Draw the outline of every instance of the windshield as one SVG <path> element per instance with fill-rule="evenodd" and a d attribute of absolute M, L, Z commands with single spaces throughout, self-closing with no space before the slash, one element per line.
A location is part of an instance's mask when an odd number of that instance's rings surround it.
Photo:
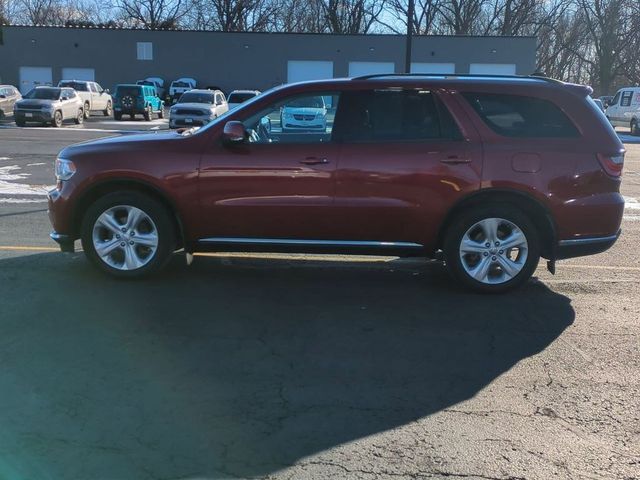
<path fill-rule="evenodd" d="M 155 86 L 155 84 L 153 82 L 144 80 L 146 81 L 141 81 L 135 82 L 139 85 Z"/>
<path fill-rule="evenodd" d="M 228 99 L 228 103 L 242 103 L 256 96 L 256 94 L 254 93 L 231 93 Z"/>
<path fill-rule="evenodd" d="M 295 99 L 288 103 L 284 108 L 324 108 L 325 106 L 324 102 L 322 97 L 300 97 L 302 98 Z"/>
<path fill-rule="evenodd" d="M 77 91 L 88 91 L 88 87 L 86 83 L 83 83 L 71 81 L 63 81 L 58 85 L 61 87 L 72 88 L 76 90 Z"/>
<path fill-rule="evenodd" d="M 181 88 L 191 88 L 191 86 L 189 83 L 180 81 L 176 81 L 172 83 L 173 88 L 174 87 Z"/>
<path fill-rule="evenodd" d="M 140 95 L 141 89 L 140 87 L 132 86 L 117 86 L 115 94 L 118 96 L 135 96 Z"/>
<path fill-rule="evenodd" d="M 214 95 L 209 93 L 200 93 L 189 92 L 182 94 L 177 103 L 193 103 L 214 104 Z"/>
<path fill-rule="evenodd" d="M 31 99 L 56 100 L 60 97 L 61 89 L 59 88 L 36 88 L 27 93 L 23 98 Z"/>

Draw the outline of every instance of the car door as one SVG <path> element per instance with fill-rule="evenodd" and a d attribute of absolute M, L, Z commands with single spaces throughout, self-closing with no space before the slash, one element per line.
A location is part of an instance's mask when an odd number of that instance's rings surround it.
<path fill-rule="evenodd" d="M 226 145 L 217 139 L 202 158 L 199 182 L 199 193 L 202 209 L 201 236 L 210 238 L 295 239 L 313 240 L 330 238 L 333 225 L 333 185 L 339 147 L 332 139 L 332 120 L 324 132 L 297 132 L 293 134 L 284 134 L 279 123 L 280 111 L 287 103 L 307 95 L 298 95 L 279 100 L 256 112 L 248 112 L 240 119 L 247 130 L 247 141 L 236 145 Z M 339 94 L 328 92 L 334 97 L 336 106 Z"/>
<path fill-rule="evenodd" d="M 622 91 L 618 91 L 615 95 L 606 111 L 606 116 L 614 126 L 618 126 L 619 119 L 620 105 L 620 100 Z"/>
<path fill-rule="evenodd" d="M 90 93 L 91 99 L 91 110 L 102 110 L 106 107 L 95 83 L 93 82 L 88 82 L 88 89 Z"/>
<path fill-rule="evenodd" d="M 61 100 L 61 107 L 63 114 L 63 119 L 76 118 L 78 106 L 77 108 L 74 92 L 75 91 L 71 89 L 66 88 L 62 89 L 60 98 Z"/>
<path fill-rule="evenodd" d="M 417 243 L 424 246 L 434 239 L 443 218 L 444 212 L 460 198 L 479 187 L 482 164 L 481 144 L 462 134 L 446 105 L 445 100 L 455 108 L 454 102 L 426 89 L 412 89 L 384 88 L 349 92 L 343 95 L 339 116 L 336 120 L 337 139 L 342 145 L 336 177 L 335 203 L 338 229 L 350 240 L 364 241 Z"/>
<path fill-rule="evenodd" d="M 633 95 L 634 91 L 630 89 L 622 91 L 619 104 L 620 104 L 618 119 L 620 126 L 629 126 L 633 113 L 634 108 L 632 107 Z"/>

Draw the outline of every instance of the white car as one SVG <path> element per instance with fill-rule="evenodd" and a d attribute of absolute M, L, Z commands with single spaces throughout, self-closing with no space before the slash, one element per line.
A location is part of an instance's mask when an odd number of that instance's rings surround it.
<path fill-rule="evenodd" d="M 630 127 L 632 135 L 636 135 L 640 136 L 640 87 L 624 87 L 618 91 L 609 105 L 606 110 L 606 115 L 613 126 Z"/>
<path fill-rule="evenodd" d="M 99 111 L 105 116 L 111 116 L 113 112 L 113 101 L 111 96 L 109 90 L 104 90 L 98 83 L 91 81 L 67 80 L 63 80 L 58 83 L 58 87 L 74 89 L 83 101 L 83 110 L 85 118 L 89 118 L 91 112 Z"/>
<path fill-rule="evenodd" d="M 135 83 L 138 85 L 146 85 L 155 87 L 158 96 L 162 99 L 164 99 L 165 91 L 164 84 L 164 80 L 159 77 L 147 77 L 146 79 L 140 80 Z"/>
<path fill-rule="evenodd" d="M 169 96 L 173 104 L 180 98 L 180 96 L 184 93 L 197 87 L 197 83 L 195 79 L 187 77 L 182 77 L 172 82 L 169 89 Z"/>
<path fill-rule="evenodd" d="M 169 124 L 170 128 L 201 126 L 205 125 L 216 118 L 229 110 L 227 102 L 223 93 L 218 90 L 202 90 L 194 89 L 182 94 L 177 103 L 172 106 L 170 110 Z"/>
<path fill-rule="evenodd" d="M 241 104 L 261 94 L 261 92 L 257 90 L 233 90 L 229 95 L 227 99 L 230 111 L 237 107 Z"/>
<path fill-rule="evenodd" d="M 302 131 L 325 132 L 327 125 L 327 107 L 323 96 L 309 96 L 295 99 L 282 107 L 280 119 L 281 123 L 282 132 Z"/>

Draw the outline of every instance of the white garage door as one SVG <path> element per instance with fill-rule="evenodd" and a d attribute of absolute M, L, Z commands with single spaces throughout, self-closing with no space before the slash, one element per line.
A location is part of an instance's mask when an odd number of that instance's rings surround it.
<path fill-rule="evenodd" d="M 455 74 L 455 63 L 411 63 L 411 73 L 417 73 L 440 74 Z"/>
<path fill-rule="evenodd" d="M 91 81 L 95 81 L 95 70 L 91 68 L 62 68 L 62 80 L 70 80 Z"/>
<path fill-rule="evenodd" d="M 22 94 L 25 94 L 36 86 L 45 85 L 52 85 L 52 67 L 20 67 L 19 73 L 20 77 L 20 82 L 19 89 Z"/>
<path fill-rule="evenodd" d="M 468 73 L 475 74 L 504 75 L 515 75 L 516 71 L 516 64 L 494 64 L 474 63 L 470 64 L 470 72 Z"/>
<path fill-rule="evenodd" d="M 349 77 L 354 77 L 359 76 L 381 74 L 395 73 L 395 64 L 392 62 L 349 62 Z"/>
<path fill-rule="evenodd" d="M 288 61 L 288 73 L 287 78 L 289 83 L 304 81 L 328 79 L 333 78 L 333 62 L 329 61 Z"/>

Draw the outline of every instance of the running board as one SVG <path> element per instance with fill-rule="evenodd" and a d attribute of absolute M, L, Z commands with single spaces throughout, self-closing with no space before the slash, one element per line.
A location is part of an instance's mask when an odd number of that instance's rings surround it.
<path fill-rule="evenodd" d="M 402 242 L 360 241 L 330 240 L 308 240 L 286 239 L 229 237 L 213 237 L 198 240 L 198 249 L 209 249 L 215 251 L 241 251 L 264 252 L 305 253 L 362 254 L 400 256 L 424 256 L 424 246 L 418 243 Z"/>

